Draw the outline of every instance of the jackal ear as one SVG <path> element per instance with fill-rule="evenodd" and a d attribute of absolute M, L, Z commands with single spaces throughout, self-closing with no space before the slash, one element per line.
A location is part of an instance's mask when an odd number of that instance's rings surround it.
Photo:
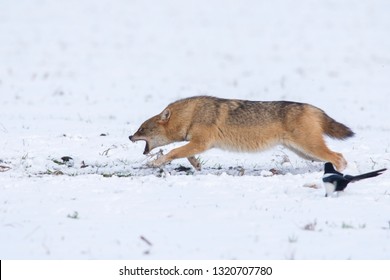
<path fill-rule="evenodd" d="M 159 122 L 161 123 L 165 123 L 169 121 L 171 115 L 171 111 L 169 109 L 165 109 L 161 114 Z"/>

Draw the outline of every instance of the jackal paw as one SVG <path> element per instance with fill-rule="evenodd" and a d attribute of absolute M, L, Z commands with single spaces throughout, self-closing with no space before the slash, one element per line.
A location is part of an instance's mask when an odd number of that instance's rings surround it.
<path fill-rule="evenodd" d="M 163 156 L 155 160 L 151 161 L 147 163 L 147 166 L 153 168 L 158 168 L 164 166 L 167 162 L 163 157 Z"/>
<path fill-rule="evenodd" d="M 201 169 L 201 164 L 198 159 L 193 156 L 187 158 L 191 165 L 198 171 L 202 170 Z"/>

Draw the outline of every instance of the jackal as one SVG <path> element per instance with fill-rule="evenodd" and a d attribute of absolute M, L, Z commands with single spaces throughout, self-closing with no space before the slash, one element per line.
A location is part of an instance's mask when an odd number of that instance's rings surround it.
<path fill-rule="evenodd" d="M 196 170 L 200 170 L 201 166 L 194 156 L 212 148 L 218 148 L 226 150 L 242 152 L 258 152 L 272 147 L 279 144 L 286 147 L 305 159 L 332 162 L 338 170 L 342 170 L 346 167 L 347 163 L 342 154 L 330 150 L 325 144 L 324 135 L 342 140 L 355 135 L 351 129 L 328 116 L 324 111 L 312 105 L 303 103 L 284 101 L 272 101 L 266 102 L 218 98 L 209 96 L 196 96 L 179 100 L 170 104 L 159 114 L 145 121 L 140 127 L 135 134 L 128 138 L 133 142 L 143 140 L 147 143 L 143 154 L 148 154 L 152 149 L 175 142 L 188 141 L 185 145 L 174 149 L 151 162 L 149 166 L 158 167 L 178 158 L 187 158 Z"/>

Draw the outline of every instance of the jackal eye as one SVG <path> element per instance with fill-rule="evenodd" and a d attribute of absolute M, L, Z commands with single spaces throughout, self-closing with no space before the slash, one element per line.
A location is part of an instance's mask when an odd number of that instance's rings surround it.
<path fill-rule="evenodd" d="M 138 132 L 141 133 L 144 131 L 144 128 L 140 127 L 142 128 L 139 128 Z"/>

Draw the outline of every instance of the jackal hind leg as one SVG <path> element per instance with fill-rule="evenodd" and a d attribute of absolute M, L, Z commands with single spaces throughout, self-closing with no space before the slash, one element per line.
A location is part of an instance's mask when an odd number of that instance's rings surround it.
<path fill-rule="evenodd" d="M 325 142 L 322 136 L 320 137 L 307 137 L 299 141 L 294 141 L 294 146 L 289 148 L 305 159 L 309 159 L 317 161 L 321 161 L 330 162 L 335 166 L 337 170 L 341 171 L 345 169 L 347 165 L 347 162 L 341 153 L 333 152 L 327 147 Z"/>
<path fill-rule="evenodd" d="M 307 160 L 314 161 L 318 161 L 316 162 L 320 161 L 319 159 L 312 156 L 304 152 L 303 152 L 300 150 L 291 146 L 285 145 L 286 149 L 287 148 L 302 158 Z"/>

